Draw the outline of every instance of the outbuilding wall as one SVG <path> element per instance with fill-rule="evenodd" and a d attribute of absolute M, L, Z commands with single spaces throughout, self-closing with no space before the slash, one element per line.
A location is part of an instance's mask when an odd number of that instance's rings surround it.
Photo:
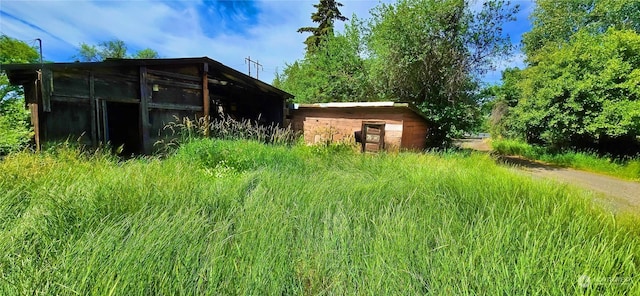
<path fill-rule="evenodd" d="M 388 107 L 356 107 L 322 108 L 307 107 L 291 110 L 292 128 L 303 133 L 305 142 L 309 144 L 332 142 L 355 142 L 355 133 L 362 129 L 362 123 L 366 121 L 385 121 L 385 149 L 389 150 L 408 149 L 423 149 L 426 138 L 427 126 L 424 119 L 408 108 Z"/>

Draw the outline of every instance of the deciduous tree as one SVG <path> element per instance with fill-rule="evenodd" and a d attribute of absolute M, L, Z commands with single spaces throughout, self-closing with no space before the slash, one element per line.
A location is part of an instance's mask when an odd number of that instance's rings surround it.
<path fill-rule="evenodd" d="M 524 50 L 531 62 L 535 64 L 534 54 L 546 45 L 557 47 L 566 42 L 579 30 L 587 31 L 593 34 L 599 34 L 605 32 L 608 28 L 627 29 L 640 32 L 640 1 L 632 0 L 573 0 L 569 1 L 547 0 L 538 0 L 531 16 L 533 25 L 532 30 L 523 35 Z"/>
<path fill-rule="evenodd" d="M 143 49 L 138 51 L 132 55 L 128 55 L 128 48 L 125 42 L 121 40 L 115 39 L 113 40 L 105 41 L 101 42 L 97 45 L 92 45 L 85 43 L 81 43 L 77 54 L 73 57 L 80 61 L 87 62 L 98 62 L 103 61 L 109 58 L 121 58 L 148 59 L 159 58 L 159 55 L 156 51 L 149 48 Z"/>
<path fill-rule="evenodd" d="M 492 68 L 494 59 L 506 56 L 512 47 L 509 37 L 502 33 L 502 27 L 505 22 L 512 21 L 519 7 L 511 6 L 509 2 L 498 0 L 484 2 L 480 11 L 473 11 L 468 1 L 460 0 L 401 0 L 393 5 L 382 4 L 372 11 L 373 17 L 369 25 L 368 45 L 372 56 L 372 74 L 378 91 L 389 99 L 412 102 L 419 106 L 435 124 L 430 130 L 429 140 L 432 145 L 439 146 L 446 144 L 451 137 L 471 128 L 479 122 L 479 113 L 475 93 L 478 87 L 477 78 Z"/>
<path fill-rule="evenodd" d="M 313 53 L 309 53 L 302 59 L 286 66 L 282 73 L 277 73 L 274 85 L 296 95 L 295 101 L 299 103 L 310 103 L 336 101 L 363 101 L 374 100 L 367 70 L 367 62 L 363 57 L 365 48 L 362 38 L 360 25 L 358 19 L 354 17 L 349 25 L 347 25 L 344 34 L 330 35 L 324 37 Z"/>
<path fill-rule="evenodd" d="M 23 91 L 19 86 L 11 86 L 6 75 L 2 70 L 0 65 L 0 155 L 22 148 L 29 140 L 30 133 L 28 112 L 25 112 Z M 15 63 L 34 63 L 39 61 L 39 55 L 36 49 L 21 41 L 6 35 L 0 35 L 0 64 Z"/>
<path fill-rule="evenodd" d="M 520 99 L 510 116 L 511 128 L 531 142 L 536 142 L 559 148 L 574 148 L 597 147 L 604 149 L 611 147 L 601 147 L 613 139 L 633 139 L 640 134 L 640 35 L 632 30 L 620 30 L 611 28 L 601 34 L 594 34 L 588 30 L 580 30 L 558 48 L 544 47 L 537 54 L 538 63 L 524 70 L 518 85 L 521 92 Z"/>

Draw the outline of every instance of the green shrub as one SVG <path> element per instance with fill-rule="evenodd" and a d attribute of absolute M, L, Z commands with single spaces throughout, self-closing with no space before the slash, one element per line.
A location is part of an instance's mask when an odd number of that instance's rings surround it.
<path fill-rule="evenodd" d="M 4 155 L 13 152 L 21 150 L 28 146 L 33 135 L 31 127 L 30 129 L 28 112 L 24 110 L 24 101 L 22 100 L 12 99 L 11 101 L 1 102 L 0 107 L 0 155 Z"/>

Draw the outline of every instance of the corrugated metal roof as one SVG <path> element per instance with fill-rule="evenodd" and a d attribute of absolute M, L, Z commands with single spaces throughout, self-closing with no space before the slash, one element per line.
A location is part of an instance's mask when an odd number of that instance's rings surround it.
<path fill-rule="evenodd" d="M 383 101 L 381 102 L 331 102 L 325 103 L 303 104 L 294 104 L 292 109 L 313 108 L 407 108 L 411 110 L 423 118 L 427 121 L 431 121 L 425 114 L 411 103 L 403 102 Z"/>

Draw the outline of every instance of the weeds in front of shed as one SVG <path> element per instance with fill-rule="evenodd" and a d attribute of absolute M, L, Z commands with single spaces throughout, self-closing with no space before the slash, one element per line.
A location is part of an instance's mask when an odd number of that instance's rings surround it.
<path fill-rule="evenodd" d="M 214 119 L 209 122 L 206 118 L 200 117 L 196 119 L 192 119 L 187 117 L 180 118 L 176 117 L 174 121 L 167 124 L 160 133 L 169 133 L 167 137 L 155 143 L 160 153 L 166 155 L 170 152 L 175 151 L 180 144 L 207 137 L 226 140 L 253 140 L 261 143 L 281 145 L 294 145 L 298 140 L 299 134 L 293 130 L 290 126 L 285 127 L 281 127 L 274 123 L 267 125 L 249 119 L 237 120 L 229 116 Z"/>
<path fill-rule="evenodd" d="M 346 150 L 319 154 L 321 147 L 264 145 L 250 140 L 197 139 L 181 145 L 176 153 L 164 159 L 134 159 L 119 161 L 105 157 L 75 155 L 71 152 L 15 153 L 0 161 L 0 290 L 0 295 L 44 294 L 48 295 L 93 294 L 135 295 L 180 294 L 388 294 L 395 295 L 418 294 L 454 295 L 465 294 L 588 294 L 633 295 L 640 291 L 640 236 L 637 218 L 612 216 L 592 207 L 587 193 L 563 185 L 522 177 L 495 165 L 488 155 L 390 153 L 368 156 Z M 579 280 L 589 276 L 591 284 L 583 286 Z"/>

